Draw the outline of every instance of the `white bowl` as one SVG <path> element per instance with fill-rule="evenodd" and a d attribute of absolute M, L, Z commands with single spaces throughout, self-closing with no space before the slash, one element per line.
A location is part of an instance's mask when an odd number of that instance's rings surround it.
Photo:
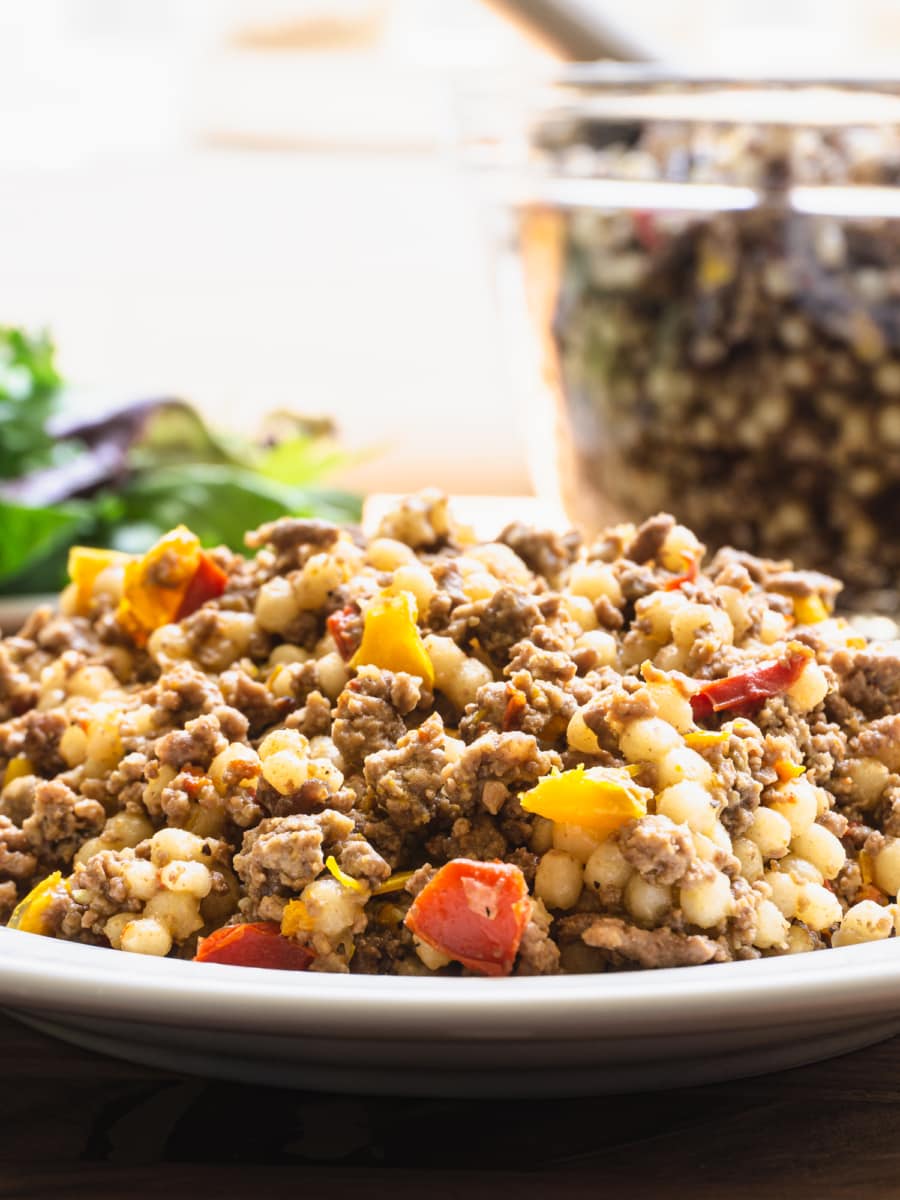
<path fill-rule="evenodd" d="M 227 1079 L 340 1092 L 434 1096 L 540 1096 L 622 1092 L 709 1082 L 800 1065 L 871 1044 L 900 1032 L 900 944 L 898 940 L 759 961 L 615 974 L 493 980 L 351 976 L 269 971 L 146 958 L 0 929 L 0 1004 L 31 1025 L 79 1045 L 154 1066 Z"/>

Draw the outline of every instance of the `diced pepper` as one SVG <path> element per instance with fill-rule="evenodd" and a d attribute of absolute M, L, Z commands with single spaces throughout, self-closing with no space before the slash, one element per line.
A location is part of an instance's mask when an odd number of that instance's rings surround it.
<path fill-rule="evenodd" d="M 684 737 L 685 744 L 692 749 L 697 750 L 707 749 L 719 744 L 727 743 L 731 732 L 724 730 L 711 731 L 703 730 L 688 732 Z"/>
<path fill-rule="evenodd" d="M 858 890 L 854 902 L 857 903 L 863 900 L 871 900 L 880 905 L 885 906 L 890 902 L 889 896 L 883 891 L 872 883 L 868 883 Z"/>
<path fill-rule="evenodd" d="M 64 886 L 61 873 L 57 870 L 34 887 L 15 908 L 8 922 L 8 927 L 24 932 L 42 935 L 45 931 L 45 916 L 59 889 Z"/>
<path fill-rule="evenodd" d="M 193 613 L 209 600 L 221 596 L 226 589 L 228 576 L 208 554 L 201 552 L 196 570 L 187 587 L 175 616 L 175 620 L 181 620 Z"/>
<path fill-rule="evenodd" d="M 628 821 L 647 815 L 647 801 L 652 797 L 652 792 L 634 783 L 627 771 L 598 767 L 586 770 L 582 764 L 573 769 L 543 777 L 530 791 L 519 794 L 520 804 L 524 809 L 554 821 L 579 825 L 602 837 L 606 837 Z"/>
<path fill-rule="evenodd" d="M 795 597 L 793 601 L 793 613 L 796 623 L 800 625 L 808 625 L 818 623 L 827 619 L 829 615 L 828 609 L 821 597 L 817 594 Z"/>
<path fill-rule="evenodd" d="M 529 920 L 531 905 L 524 876 L 518 867 L 502 863 L 455 859 L 443 866 L 417 896 L 407 914 L 404 923 L 416 937 L 439 952 L 482 974 L 494 976 L 508 975 L 512 969 L 522 936 Z"/>
<path fill-rule="evenodd" d="M 311 932 L 314 926 L 312 919 L 304 902 L 298 899 L 288 903 L 282 913 L 281 926 L 281 932 L 284 936 L 292 937 L 301 932 Z"/>
<path fill-rule="evenodd" d="M 685 558 L 686 567 L 684 573 L 674 577 L 666 582 L 664 586 L 664 590 L 669 591 L 679 590 L 686 583 L 695 582 L 698 577 L 699 571 L 699 558 L 693 557 L 691 558 Z"/>
<path fill-rule="evenodd" d="M 774 768 L 778 777 L 781 782 L 787 782 L 793 779 L 797 778 L 805 773 L 806 768 L 788 759 L 781 758 L 774 763 Z"/>
<path fill-rule="evenodd" d="M 326 625 L 342 658 L 346 661 L 350 660 L 358 647 L 359 641 L 359 629 L 361 618 L 359 607 L 353 603 L 347 605 L 343 608 L 330 614 L 326 621 Z"/>
<path fill-rule="evenodd" d="M 123 565 L 131 560 L 131 556 L 118 551 L 84 546 L 72 546 L 69 551 L 67 568 L 70 580 L 76 585 L 77 591 L 76 603 L 79 613 L 85 615 L 89 612 L 93 589 L 97 577 L 110 566 Z"/>
<path fill-rule="evenodd" d="M 727 710 L 745 710 L 762 703 L 767 699 L 784 691 L 796 682 L 811 656 L 811 651 L 797 643 L 792 643 L 784 659 L 765 663 L 729 677 L 705 683 L 690 699 L 694 718 L 698 720 L 709 717 L 714 713 Z"/>
<path fill-rule="evenodd" d="M 329 855 L 325 861 L 325 865 L 328 871 L 345 887 L 358 893 L 366 893 L 370 890 L 364 882 L 349 875 L 341 869 L 333 855 Z"/>
<path fill-rule="evenodd" d="M 208 601 L 223 594 L 227 584 L 227 575 L 210 555 L 201 550 L 199 539 L 184 526 L 179 526 L 162 537 L 141 559 L 130 559 L 126 564 L 122 598 L 117 611 L 118 618 L 139 645 L 145 643 L 150 632 L 167 623 L 184 619 Z"/>
<path fill-rule="evenodd" d="M 238 966 L 288 970 L 305 970 L 315 957 L 308 948 L 282 935 L 278 924 L 273 922 L 260 922 L 225 927 L 200 940 L 194 961 L 208 962 Z"/>
<path fill-rule="evenodd" d="M 858 863 L 862 880 L 865 885 L 873 884 L 874 876 L 874 870 L 872 857 L 867 851 L 863 850 L 859 852 Z"/>
<path fill-rule="evenodd" d="M 520 689 L 509 683 L 506 690 L 508 698 L 504 714 L 502 726 L 504 731 L 517 730 L 521 728 L 527 706 L 527 697 Z"/>
<path fill-rule="evenodd" d="M 374 917 L 376 924 L 390 928 L 395 928 L 400 925 L 405 915 L 404 910 L 395 904 L 389 903 L 384 903 L 376 907 Z"/>
<path fill-rule="evenodd" d="M 33 773 L 33 766 L 29 759 L 23 755 L 17 755 L 10 759 L 4 772 L 2 783 L 2 788 L 4 788 L 13 781 Z"/>
<path fill-rule="evenodd" d="M 122 599 L 118 609 L 119 618 L 139 644 L 143 644 L 151 631 L 175 619 L 200 562 L 201 554 L 199 539 L 184 526 L 178 526 L 158 541 L 142 558 L 131 561 L 126 565 Z"/>
<path fill-rule="evenodd" d="M 407 882 L 416 872 L 411 870 L 397 873 L 391 876 L 374 890 L 373 895 L 378 896 L 403 890 Z"/>
<path fill-rule="evenodd" d="M 365 614 L 363 636 L 360 646 L 350 661 L 352 667 L 371 665 L 395 672 L 403 671 L 421 677 L 429 688 L 434 684 L 434 670 L 416 623 L 417 609 L 414 595 L 404 591 L 395 596 L 386 596 L 370 605 Z"/>

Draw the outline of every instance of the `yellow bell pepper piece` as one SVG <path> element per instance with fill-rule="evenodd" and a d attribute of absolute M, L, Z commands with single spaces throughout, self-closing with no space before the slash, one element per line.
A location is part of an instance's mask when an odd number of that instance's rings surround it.
<path fill-rule="evenodd" d="M 62 884 L 62 874 L 57 870 L 35 886 L 15 908 L 8 922 L 8 927 L 29 933 L 41 935 L 45 933 L 45 915 L 54 898 L 56 891 Z"/>
<path fill-rule="evenodd" d="M 793 602 L 793 613 L 796 623 L 802 625 L 808 625 L 818 623 L 827 619 L 829 615 L 828 609 L 819 595 L 815 594 L 808 596 L 795 598 Z"/>
<path fill-rule="evenodd" d="M 409 871 L 400 872 L 392 875 L 374 890 L 373 895 L 379 896 L 403 890 L 407 882 L 416 872 L 409 869 Z"/>
<path fill-rule="evenodd" d="M 866 851 L 862 849 L 858 856 L 858 864 L 863 884 L 868 885 L 872 883 L 874 879 L 874 873 L 872 856 Z"/>
<path fill-rule="evenodd" d="M 23 755 L 13 756 L 8 763 L 3 776 L 2 787 L 4 788 L 10 783 L 17 779 L 33 773 L 33 767 L 29 759 Z"/>
<path fill-rule="evenodd" d="M 349 875 L 341 869 L 333 855 L 329 855 L 324 862 L 327 869 L 342 886 L 359 893 L 368 893 L 369 889 L 364 882 Z"/>
<path fill-rule="evenodd" d="M 797 778 L 805 773 L 806 768 L 788 759 L 779 759 L 774 764 L 774 768 L 778 777 L 781 782 L 787 782 L 793 779 Z"/>
<path fill-rule="evenodd" d="M 416 624 L 417 612 L 415 597 L 409 592 L 404 591 L 395 596 L 386 596 L 370 605 L 365 614 L 363 634 L 360 645 L 350 662 L 351 667 L 371 665 L 395 672 L 401 671 L 421 677 L 429 688 L 434 684 L 434 669 Z"/>
<path fill-rule="evenodd" d="M 602 837 L 607 837 L 626 822 L 646 815 L 648 802 L 653 792 L 634 783 L 626 771 L 606 768 L 592 768 L 587 770 L 580 764 L 574 769 L 544 777 L 533 789 L 520 795 L 519 800 L 524 809 L 554 821 L 579 825 Z"/>
<path fill-rule="evenodd" d="M 686 745 L 692 749 L 699 750 L 709 748 L 729 741 L 730 733 L 724 730 L 714 731 L 701 730 L 688 733 L 683 737 Z"/>
<path fill-rule="evenodd" d="M 281 922 L 281 935 L 291 937 L 301 932 L 310 932 L 313 928 L 313 921 L 304 902 L 300 899 L 289 902 L 283 911 Z"/>
<path fill-rule="evenodd" d="M 183 600 L 186 591 L 198 568 L 201 552 L 200 540 L 184 526 L 180 525 L 162 537 L 142 558 L 129 561 L 126 567 L 122 598 L 118 611 L 119 618 L 139 644 L 144 642 L 148 633 L 174 620 Z"/>
<path fill-rule="evenodd" d="M 123 565 L 131 560 L 131 556 L 118 551 L 84 546 L 74 546 L 69 550 L 67 570 L 70 579 L 77 587 L 76 603 L 79 613 L 86 615 L 89 611 L 94 584 L 98 576 L 110 566 Z"/>

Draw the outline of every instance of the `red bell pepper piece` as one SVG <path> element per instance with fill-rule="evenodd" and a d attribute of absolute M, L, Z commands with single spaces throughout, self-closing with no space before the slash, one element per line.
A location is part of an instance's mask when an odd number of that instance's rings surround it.
<path fill-rule="evenodd" d="M 415 899 L 404 921 L 407 928 L 429 946 L 479 973 L 492 976 L 509 975 L 530 915 L 531 905 L 524 876 L 518 867 L 500 862 L 483 862 L 456 858 L 441 868 Z"/>
<path fill-rule="evenodd" d="M 666 582 L 664 586 L 664 590 L 669 591 L 679 590 L 686 583 L 695 582 L 698 577 L 699 571 L 699 559 L 695 558 L 688 559 L 688 565 L 685 573 L 674 577 Z"/>
<path fill-rule="evenodd" d="M 188 584 L 175 617 L 176 620 L 181 620 L 193 613 L 207 601 L 221 596 L 226 588 L 228 576 L 208 554 L 201 553 L 196 571 Z"/>
<path fill-rule="evenodd" d="M 339 653 L 345 661 L 349 661 L 355 653 L 359 645 L 362 634 L 362 621 L 360 609 L 356 604 L 348 604 L 347 606 L 330 614 L 326 621 L 328 632 L 332 635 Z"/>
<path fill-rule="evenodd" d="M 279 924 L 272 922 L 260 922 L 223 927 L 200 941 L 194 961 L 224 964 L 239 966 L 289 970 L 305 970 L 315 956 L 310 950 L 294 941 L 281 935 Z"/>
<path fill-rule="evenodd" d="M 785 659 L 765 663 L 740 673 L 707 683 L 691 697 L 691 706 L 695 720 L 700 720 L 720 711 L 750 708 L 787 689 L 798 679 L 804 667 L 811 657 L 811 653 L 806 647 L 791 648 Z"/>

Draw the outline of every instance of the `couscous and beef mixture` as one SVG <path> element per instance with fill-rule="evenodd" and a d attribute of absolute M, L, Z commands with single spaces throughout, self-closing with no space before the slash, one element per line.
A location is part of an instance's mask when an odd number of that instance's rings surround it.
<path fill-rule="evenodd" d="M 442 495 L 426 493 L 401 502 L 371 538 L 327 523 L 285 517 L 248 535 L 249 557 L 202 548 L 187 529 L 175 529 L 142 558 L 76 548 L 58 612 L 43 608 L 0 647 L 0 916 L 18 930 L 135 953 L 317 971 L 406 974 L 549 974 L 688 965 L 800 952 L 891 937 L 900 922 L 900 660 L 890 647 L 871 645 L 833 611 L 840 584 L 832 578 L 725 548 L 710 558 L 691 532 L 666 515 L 610 530 L 593 542 L 513 523 L 485 544 L 454 523 Z"/>

